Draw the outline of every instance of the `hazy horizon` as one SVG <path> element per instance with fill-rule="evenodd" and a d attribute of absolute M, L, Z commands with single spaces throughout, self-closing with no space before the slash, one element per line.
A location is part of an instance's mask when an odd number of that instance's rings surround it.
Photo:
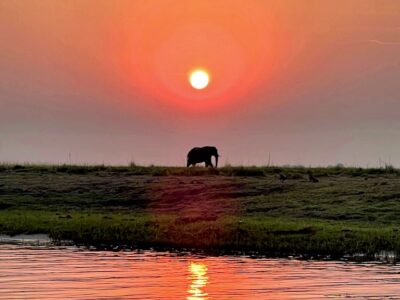
<path fill-rule="evenodd" d="M 400 0 L 380 0 L 321 1 L 315 0 L 283 1 L 204 1 L 196 0 L 185 3 L 174 1 L 57 1 L 47 0 L 17 1 L 2 0 L 0 6 L 0 162 L 24 163 L 128 164 L 132 161 L 140 165 L 185 165 L 186 153 L 194 146 L 215 145 L 221 154 L 220 165 L 263 165 L 270 164 L 283 165 L 325 166 L 341 163 L 348 166 L 377 167 L 387 164 L 400 168 Z M 201 91 L 194 91 L 187 82 L 187 72 L 196 67 L 208 68 L 211 76 L 210 86 Z"/>

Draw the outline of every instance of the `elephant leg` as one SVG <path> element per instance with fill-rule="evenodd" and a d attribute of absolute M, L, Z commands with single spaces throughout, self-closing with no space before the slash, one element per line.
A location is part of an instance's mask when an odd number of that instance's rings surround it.
<path fill-rule="evenodd" d="M 205 161 L 206 167 L 212 167 L 213 168 L 214 167 L 211 161 L 211 157 L 210 159 L 208 159 Z"/>

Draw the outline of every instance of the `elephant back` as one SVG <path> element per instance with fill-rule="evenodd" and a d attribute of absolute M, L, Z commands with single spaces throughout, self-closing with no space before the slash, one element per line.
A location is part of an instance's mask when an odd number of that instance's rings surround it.
<path fill-rule="evenodd" d="M 188 152 L 187 156 L 190 156 L 200 151 L 201 148 L 199 147 L 195 147 L 193 148 Z"/>

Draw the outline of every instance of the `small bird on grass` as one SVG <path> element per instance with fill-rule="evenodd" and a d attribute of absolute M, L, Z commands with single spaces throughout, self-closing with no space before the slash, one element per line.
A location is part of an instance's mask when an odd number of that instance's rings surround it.
<path fill-rule="evenodd" d="M 310 170 L 309 172 L 308 170 L 308 177 L 310 182 L 317 183 L 320 181 L 315 177 L 313 175 Z"/>
<path fill-rule="evenodd" d="M 282 183 L 288 179 L 287 176 L 282 173 L 280 173 L 278 174 L 279 178 L 279 179 Z"/>

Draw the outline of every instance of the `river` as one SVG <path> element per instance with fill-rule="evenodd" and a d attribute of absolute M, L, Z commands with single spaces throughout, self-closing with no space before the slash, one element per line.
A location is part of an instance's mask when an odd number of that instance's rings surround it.
<path fill-rule="evenodd" d="M 189 254 L 147 251 L 93 251 L 71 247 L 62 247 L 7 245 L 0 245 L 0 299 L 180 299 L 194 300 L 203 299 L 390 299 L 400 299 L 400 267 L 396 265 L 377 263 L 361 263 L 334 261 L 307 261 L 291 259 L 269 259 L 234 256 L 226 256 L 214 257 Z"/>

